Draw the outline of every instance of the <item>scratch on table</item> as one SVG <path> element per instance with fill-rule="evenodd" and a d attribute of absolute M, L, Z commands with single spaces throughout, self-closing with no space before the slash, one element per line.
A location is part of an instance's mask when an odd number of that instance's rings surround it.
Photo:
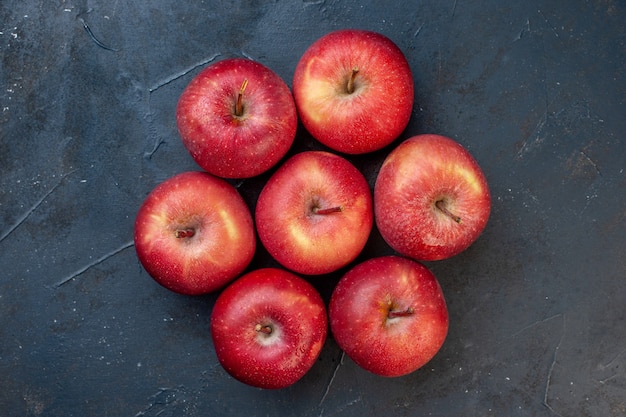
<path fill-rule="evenodd" d="M 91 29 L 87 24 L 83 18 L 78 18 L 81 23 L 82 23 L 83 27 L 89 36 L 95 44 L 104 49 L 110 51 L 117 52 L 120 50 L 119 49 L 111 47 L 101 42 L 93 33 Z"/>
<path fill-rule="evenodd" d="M 559 313 L 552 316 L 534 322 L 526 326 L 514 333 L 510 336 L 512 338 L 520 334 L 525 331 L 530 329 L 538 325 L 543 324 L 556 318 L 563 317 L 562 313 Z"/>
<path fill-rule="evenodd" d="M 77 171 L 78 170 L 74 170 L 62 175 L 59 181 L 38 200 L 36 201 L 34 205 L 29 208 L 23 215 L 19 217 L 13 225 L 0 237 L 0 243 L 5 239 L 19 227 L 46 199 L 48 197 L 60 186 L 66 177 Z"/>
<path fill-rule="evenodd" d="M 158 137 L 156 138 L 153 148 L 149 151 L 144 152 L 144 157 L 147 159 L 151 159 L 154 154 L 163 143 L 165 143 L 165 142 L 162 138 Z"/>
<path fill-rule="evenodd" d="M 139 417 L 149 415 L 153 415 L 158 416 L 165 412 L 168 409 L 176 408 L 180 402 L 186 402 L 184 387 L 180 386 L 176 388 L 169 388 L 165 387 L 159 388 L 159 391 L 148 398 L 150 402 L 145 409 L 136 413 L 134 417 Z"/>
<path fill-rule="evenodd" d="M 458 0 L 454 0 L 451 16 L 453 18 L 455 15 L 456 10 L 457 6 Z"/>
<path fill-rule="evenodd" d="M 542 136 L 542 132 L 547 122 L 548 118 L 548 114 L 546 109 L 537 124 L 532 134 L 527 137 L 523 141 L 516 155 L 516 159 L 520 159 L 533 148 L 537 145 L 542 143 L 546 139 Z"/>
<path fill-rule="evenodd" d="M 549 403 L 549 394 L 552 377 L 554 369 L 557 363 L 557 355 L 563 341 L 565 333 L 565 325 L 566 323 L 565 316 L 563 313 L 562 318 L 562 328 L 560 337 L 558 342 L 554 350 L 552 362 L 549 368 L 548 373 L 546 380 L 544 395 L 543 404 L 546 408 L 556 415 L 562 417 Z"/>
<path fill-rule="evenodd" d="M 602 174 L 596 162 L 590 157 L 589 157 L 585 151 L 586 150 L 581 150 L 580 152 L 581 156 L 585 158 L 592 166 L 595 170 L 598 175 L 601 176 L 602 176 Z"/>
<path fill-rule="evenodd" d="M 144 152 L 144 158 L 149 160 L 156 152 L 165 141 L 158 135 L 152 125 L 153 121 L 152 115 L 150 112 L 150 94 L 178 79 L 186 75 L 197 68 L 205 65 L 217 59 L 222 54 L 218 52 L 188 67 L 161 80 L 148 89 L 148 108 L 149 110 L 146 116 L 148 120 L 148 125 L 151 132 L 150 137 L 154 137 L 154 143 L 151 150 Z"/>
<path fill-rule="evenodd" d="M 619 369 L 615 369 L 620 367 L 620 363 L 614 366 L 614 362 L 616 362 L 620 357 L 626 353 L 626 348 L 617 354 L 614 358 L 605 364 L 599 364 L 598 369 L 600 371 L 604 371 L 608 369 L 613 368 L 613 373 L 610 375 L 601 379 L 595 379 L 596 382 L 600 384 L 604 384 L 620 376 Z"/>
<path fill-rule="evenodd" d="M 79 276 L 93 267 L 101 263 L 123 251 L 128 248 L 134 246 L 134 241 L 130 241 L 123 244 L 123 245 L 112 251 L 107 253 L 99 258 L 88 264 L 80 268 L 54 284 L 54 287 L 58 288 Z"/>
<path fill-rule="evenodd" d="M 600 366 L 604 369 L 605 369 L 609 367 L 620 357 L 626 353 L 626 349 L 620 351 L 612 360 L 605 364 L 603 364 Z"/>
<path fill-rule="evenodd" d="M 343 363 L 345 355 L 345 351 L 342 351 L 340 359 L 334 370 L 332 375 L 326 387 L 326 389 L 317 407 L 321 407 L 326 398 L 329 393 L 331 387 L 340 367 Z"/>
<path fill-rule="evenodd" d="M 207 64 L 213 61 L 222 54 L 216 53 L 192 65 L 161 80 L 151 87 L 149 88 L 149 92 L 151 93 L 168 84 L 186 75 L 197 68 Z"/>
<path fill-rule="evenodd" d="M 540 10 L 538 10 L 538 13 L 541 15 L 545 22 L 552 31 L 557 38 L 559 38 L 560 37 L 556 29 L 550 22 L 543 12 Z"/>
<path fill-rule="evenodd" d="M 423 22 L 414 33 L 414 35 L 412 36 L 417 37 L 420 33 L 421 31 L 424 26 Z"/>
<path fill-rule="evenodd" d="M 242 50 L 241 53 L 244 58 L 254 61 L 257 61 L 257 59 L 251 55 Z"/>
<path fill-rule="evenodd" d="M 159 148 L 165 142 L 162 137 L 157 134 L 159 133 L 156 133 L 156 129 L 152 128 L 152 119 L 150 118 L 148 123 L 149 129 L 151 132 L 151 136 L 154 136 L 154 144 L 151 150 L 144 152 L 144 158 L 150 160 Z"/>
<path fill-rule="evenodd" d="M 530 34 L 531 32 L 530 24 L 530 20 L 531 19 L 527 18 L 525 23 L 515 39 L 512 41 L 515 42 L 521 40 L 526 34 Z"/>
<path fill-rule="evenodd" d="M 308 1 L 304 0 L 303 3 L 303 7 L 315 5 L 325 4 L 326 0 L 318 0 Z"/>

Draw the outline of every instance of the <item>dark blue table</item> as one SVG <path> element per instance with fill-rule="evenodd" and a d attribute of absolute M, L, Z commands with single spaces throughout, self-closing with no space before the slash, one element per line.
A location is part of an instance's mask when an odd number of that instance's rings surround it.
<path fill-rule="evenodd" d="M 0 416 L 621 416 L 626 415 L 626 3 L 618 1 L 391 1 L 148 1 L 4 1 L 0 6 Z M 154 185 L 177 173 L 198 168 L 185 151 L 177 134 L 174 112 L 178 96 L 191 78 L 210 62 L 232 56 L 247 56 L 271 67 L 290 84 L 296 62 L 309 44 L 328 31 L 349 27 L 365 28 L 387 34 L 406 54 L 416 78 L 416 103 L 413 118 L 399 141 L 419 133 L 441 133 L 457 139 L 475 155 L 489 179 L 493 198 L 493 213 L 484 234 L 469 250 L 450 260 L 427 264 L 439 278 L 447 299 L 451 321 L 447 342 L 430 364 L 411 375 L 395 379 L 379 378 L 360 369 L 329 339 L 312 371 L 291 388 L 274 392 L 250 388 L 230 378 L 217 363 L 209 332 L 209 316 L 217 294 L 191 298 L 173 294 L 153 282 L 138 263 L 132 244 L 134 213 Z M 378 168 L 391 147 L 371 155 L 350 157 L 373 185 Z M 268 175 L 235 183 L 251 207 Z M 361 259 L 391 252 L 375 231 Z M 327 301 L 340 273 L 311 279 Z M 291 153 L 322 147 L 301 128 Z M 250 268 L 274 264 L 261 249 Z"/>

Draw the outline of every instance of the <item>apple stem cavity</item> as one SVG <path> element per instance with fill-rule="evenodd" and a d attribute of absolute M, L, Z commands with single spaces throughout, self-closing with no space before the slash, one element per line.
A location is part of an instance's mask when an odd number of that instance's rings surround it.
<path fill-rule="evenodd" d="M 445 201 L 443 199 L 441 200 L 436 201 L 435 205 L 442 213 L 451 218 L 455 222 L 460 224 L 462 221 L 461 217 L 460 217 L 449 211 L 445 205 Z"/>
<path fill-rule="evenodd" d="M 246 79 L 245 78 L 240 88 L 237 99 L 235 109 L 235 116 L 240 118 L 243 114 L 243 94 L 248 84 L 248 80 Z"/>
<path fill-rule="evenodd" d="M 265 333 L 263 334 L 270 335 L 273 331 L 272 326 L 268 325 L 256 324 L 255 329 L 256 332 Z"/>
<path fill-rule="evenodd" d="M 194 236 L 195 234 L 195 230 L 193 229 L 184 229 L 182 230 L 176 230 L 175 235 L 176 238 L 190 238 Z"/>
<path fill-rule="evenodd" d="M 355 86 L 354 85 L 356 77 L 359 71 L 358 67 L 354 67 L 352 70 L 351 76 L 349 77 L 347 85 L 346 90 L 348 94 L 352 94 L 354 91 Z"/>
<path fill-rule="evenodd" d="M 411 306 L 405 310 L 400 311 L 394 310 L 390 310 L 387 315 L 389 319 L 395 318 L 398 317 L 405 317 L 410 316 L 414 314 L 414 310 Z"/>
<path fill-rule="evenodd" d="M 324 209 L 315 207 L 314 209 L 313 207 L 313 213 L 316 214 L 324 215 L 343 211 L 343 207 L 341 206 L 338 206 L 334 207 L 326 208 Z"/>

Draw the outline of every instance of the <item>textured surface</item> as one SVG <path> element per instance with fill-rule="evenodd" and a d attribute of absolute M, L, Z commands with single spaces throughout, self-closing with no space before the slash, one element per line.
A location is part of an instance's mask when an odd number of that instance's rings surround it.
<path fill-rule="evenodd" d="M 626 10 L 624 2 L 601 0 L 558 2 L 535 0 L 505 4 L 499 1 L 416 1 L 410 8 L 393 1 L 269 1 L 247 0 L 179 2 L 64 1 L 6 1 L 0 3 L 0 390 L 0 415 L 45 416 L 295 416 L 622 416 L 626 414 L 626 88 Z M 132 225 L 140 202 L 157 183 L 177 173 L 196 168 L 177 135 L 174 115 L 177 98 L 190 79 L 209 62 L 231 56 L 250 56 L 275 70 L 290 85 L 296 62 L 309 44 L 328 31 L 349 27 L 376 30 L 392 38 L 405 53 L 415 76 L 416 102 L 413 118 L 400 140 L 424 131 L 449 135 L 467 147 L 483 167 L 493 192 L 493 214 L 482 237 L 466 252 L 450 260 L 429 264 L 446 294 L 452 323 L 444 348 L 427 367 L 400 379 L 380 379 L 361 370 L 329 340 L 314 368 L 298 383 L 288 389 L 270 392 L 249 388 L 228 377 L 217 363 L 209 335 L 209 315 L 216 296 L 192 297 L 176 296 L 154 283 L 141 268 L 132 247 Z M 363 171 L 371 185 L 389 148 L 371 155 L 349 158 Z M 236 183 L 251 208 L 266 176 Z M 362 257 L 392 253 L 374 232 Z M 338 275 L 311 279 L 327 301 Z M 292 152 L 322 148 L 301 129 Z M 259 250 L 254 267 L 274 264 Z"/>

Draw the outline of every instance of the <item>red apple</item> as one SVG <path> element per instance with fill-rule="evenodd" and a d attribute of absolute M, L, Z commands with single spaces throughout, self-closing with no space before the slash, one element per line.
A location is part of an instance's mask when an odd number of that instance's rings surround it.
<path fill-rule="evenodd" d="M 406 258 L 395 256 L 385 256 L 371 259 L 355 266 L 342 277 L 333 292 L 329 307 L 329 316 L 331 331 L 338 345 L 355 363 L 374 374 L 390 377 L 406 375 L 418 369 L 432 359 L 442 346 L 447 334 L 449 322 L 447 308 L 442 291 L 435 277 L 424 265 Z"/>
<path fill-rule="evenodd" d="M 304 127 L 319 141 L 334 150 L 350 154 L 360 154 L 378 150 L 389 144 L 400 135 L 407 125 L 411 116 L 414 97 L 414 84 L 409 64 L 400 49 L 388 38 L 381 34 L 369 31 L 348 29 L 332 32 L 315 41 L 305 52 L 296 66 L 292 88 L 297 109 Z"/>
<path fill-rule="evenodd" d="M 283 388 L 293 384 L 303 377 L 317 359 L 327 336 L 327 317 L 324 302 L 312 285 L 292 273 L 277 268 L 266 268 L 247 273 L 229 286 L 218 297 L 211 315 L 211 332 L 218 360 L 227 372 L 239 381 L 257 387 L 271 389 Z"/>
<path fill-rule="evenodd" d="M 288 87 L 278 75 L 258 62 L 239 58 L 231 58 L 210 65 L 198 74 L 183 91 L 178 103 L 176 117 L 179 133 L 185 146 L 195 161 L 205 170 L 215 175 L 226 178 L 246 178 L 256 176 L 274 166 L 287 152 L 294 141 L 297 125 L 297 114 L 292 95 Z"/>
<path fill-rule="evenodd" d="M 259 195 L 255 213 L 257 230 L 261 241 L 272 257 L 285 267 L 299 273 L 312 275 L 332 272 L 346 265 L 355 259 L 365 246 L 373 224 L 373 213 L 371 192 L 365 178 L 355 166 L 341 156 L 322 151 L 308 151 L 297 154 L 286 161 L 270 178 Z"/>
<path fill-rule="evenodd" d="M 374 189 L 374 200 L 376 224 L 384 240 L 398 253 L 419 260 L 433 261 L 452 257 L 469 247 L 479 236 L 485 227 L 490 214 L 491 200 L 487 181 L 476 160 L 457 142 L 444 136 L 428 134 L 413 137 L 402 143 L 390 153 L 381 166 Z"/>
<path fill-rule="evenodd" d="M 158 283 L 177 293 L 195 295 L 211 292 L 220 288 L 239 275 L 251 261 L 256 247 L 256 239 L 251 212 L 235 188 L 224 180 L 203 172 L 185 172 L 177 175 L 159 184 L 147 197 L 138 211 L 134 229 L 135 248 L 141 264 Z"/>

